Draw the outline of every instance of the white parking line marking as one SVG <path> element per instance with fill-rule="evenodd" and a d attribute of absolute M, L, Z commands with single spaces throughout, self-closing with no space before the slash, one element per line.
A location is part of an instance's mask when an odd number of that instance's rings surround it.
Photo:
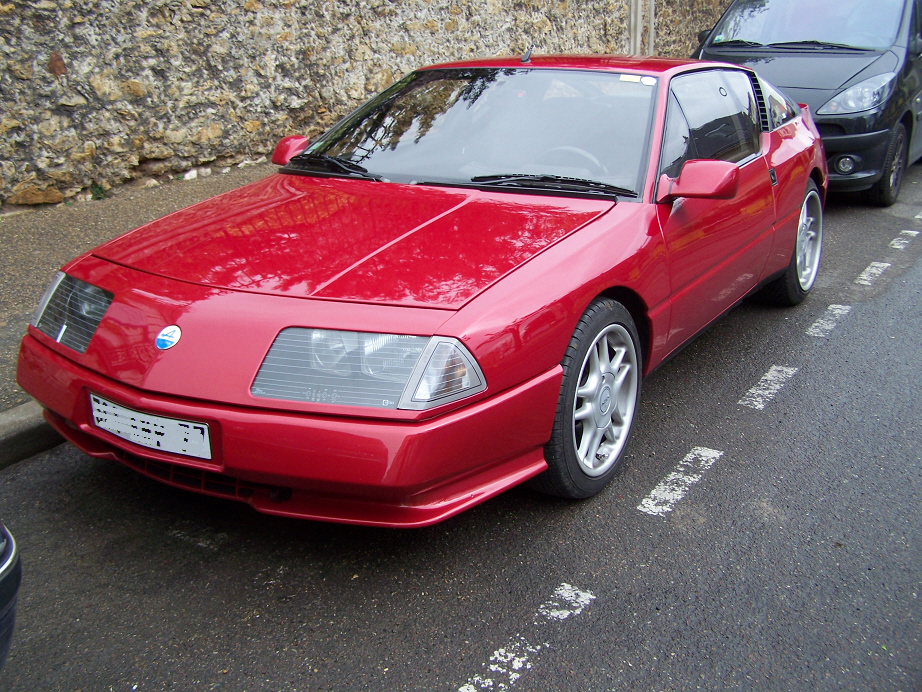
<path fill-rule="evenodd" d="M 915 216 L 916 219 L 922 221 L 922 212 L 921 212 Z"/>
<path fill-rule="evenodd" d="M 871 286 L 874 282 L 887 268 L 891 266 L 889 263 L 872 262 L 861 274 L 855 281 L 855 283 L 868 286 Z"/>
<path fill-rule="evenodd" d="M 579 615 L 585 607 L 596 597 L 589 592 L 582 591 L 564 582 L 555 591 L 552 599 L 539 606 L 536 620 L 539 615 L 548 620 L 564 620 L 572 616 Z"/>
<path fill-rule="evenodd" d="M 835 327 L 838 320 L 848 314 L 851 310 L 851 306 L 837 305 L 830 305 L 827 310 L 824 316 L 815 321 L 806 331 L 807 335 L 823 338 L 827 337 Z"/>
<path fill-rule="evenodd" d="M 919 235 L 919 231 L 903 230 L 898 237 L 890 242 L 890 247 L 897 250 L 904 250 L 915 237 Z"/>
<path fill-rule="evenodd" d="M 638 506 L 638 510 L 652 516 L 663 516 L 672 510 L 677 502 L 683 498 L 691 486 L 700 480 L 704 471 L 708 470 L 723 454 L 724 452 L 702 447 L 695 447 L 677 466 Z"/>
<path fill-rule="evenodd" d="M 532 644 L 523 635 L 517 635 L 509 640 L 506 646 L 495 651 L 485 666 L 488 672 L 484 675 L 475 675 L 459 688 L 458 692 L 478 692 L 478 690 L 507 690 L 517 683 L 525 671 L 532 669 L 534 663 L 529 659 L 542 650 L 550 647 L 550 643 Z M 558 622 L 580 614 L 596 597 L 590 592 L 581 590 L 564 582 L 555 591 L 552 598 L 541 605 L 534 616 L 534 624 L 538 626 L 550 622 Z"/>
<path fill-rule="evenodd" d="M 799 369 L 775 365 L 771 367 L 769 371 L 761 378 L 758 384 L 747 392 L 738 404 L 762 411 L 788 380 L 792 378 Z"/>

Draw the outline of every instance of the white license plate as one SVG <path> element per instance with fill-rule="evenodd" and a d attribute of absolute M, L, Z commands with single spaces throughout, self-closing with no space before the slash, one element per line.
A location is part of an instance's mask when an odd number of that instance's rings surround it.
<path fill-rule="evenodd" d="M 90 394 L 94 425 L 126 440 L 147 448 L 204 459 L 212 459 L 208 425 L 204 423 L 187 421 L 153 415 L 126 408 L 92 393 Z"/>

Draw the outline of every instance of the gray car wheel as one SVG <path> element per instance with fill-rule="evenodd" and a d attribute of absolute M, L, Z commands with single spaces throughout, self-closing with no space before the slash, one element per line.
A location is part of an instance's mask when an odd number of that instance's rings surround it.
<path fill-rule="evenodd" d="M 822 248 L 823 228 L 823 206 L 816 183 L 809 180 L 799 218 L 795 245 L 789 265 L 782 276 L 764 287 L 757 296 L 763 302 L 780 305 L 795 305 L 801 303 L 814 285 L 819 269 Z"/>
<path fill-rule="evenodd" d="M 589 306 L 579 321 L 562 362 L 563 376 L 552 437 L 544 451 L 549 469 L 533 482 L 533 486 L 546 493 L 573 499 L 586 498 L 598 493 L 614 475 L 624 457 L 640 398 L 642 375 L 642 361 L 637 330 L 630 313 L 617 301 L 600 297 Z"/>

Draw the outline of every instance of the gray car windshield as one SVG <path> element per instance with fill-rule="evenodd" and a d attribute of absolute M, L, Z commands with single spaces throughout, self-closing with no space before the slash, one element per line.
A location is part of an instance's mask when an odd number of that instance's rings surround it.
<path fill-rule="evenodd" d="M 744 0 L 734 4 L 713 32 L 711 44 L 716 47 L 736 44 L 742 46 L 784 44 L 806 44 L 815 49 L 822 48 L 822 44 L 881 50 L 889 48 L 894 43 L 903 13 L 904 0 L 790 0 Z"/>
<path fill-rule="evenodd" d="M 410 74 L 333 127 L 288 166 L 292 172 L 343 177 L 361 177 L 404 183 L 493 186 L 548 192 L 637 196 L 647 155 L 657 79 L 649 76 L 582 70 L 511 68 L 428 69 Z"/>

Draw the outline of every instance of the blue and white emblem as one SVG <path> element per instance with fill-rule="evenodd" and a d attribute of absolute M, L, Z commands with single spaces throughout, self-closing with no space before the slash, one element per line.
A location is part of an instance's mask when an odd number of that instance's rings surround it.
<path fill-rule="evenodd" d="M 156 337 L 156 347 L 161 350 L 167 350 L 176 344 L 181 339 L 181 330 L 179 326 L 175 325 L 171 325 L 162 329 Z"/>

